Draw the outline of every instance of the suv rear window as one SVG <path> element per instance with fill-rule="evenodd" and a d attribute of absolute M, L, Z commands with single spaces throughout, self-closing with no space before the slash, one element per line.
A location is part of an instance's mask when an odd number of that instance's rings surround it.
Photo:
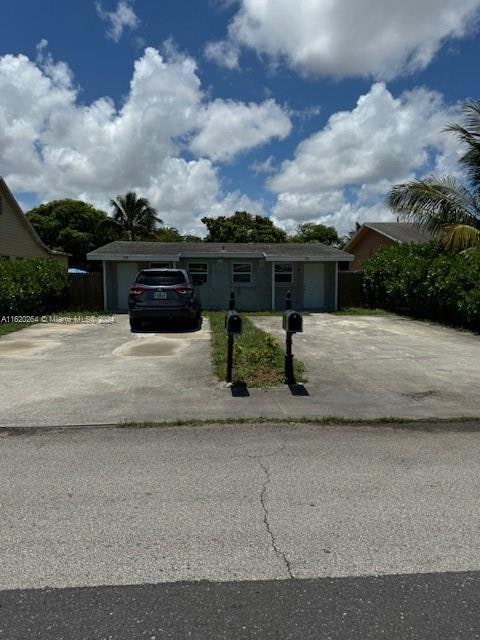
<path fill-rule="evenodd" d="M 156 286 L 161 285 L 168 286 L 182 284 L 186 284 L 186 279 L 184 273 L 178 270 L 160 270 L 156 271 L 140 272 L 135 281 L 139 284 L 143 284 L 151 286 Z"/>

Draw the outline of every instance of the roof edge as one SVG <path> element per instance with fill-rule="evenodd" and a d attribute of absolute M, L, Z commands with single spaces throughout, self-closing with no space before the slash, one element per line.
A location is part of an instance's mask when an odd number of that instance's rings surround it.
<path fill-rule="evenodd" d="M 51 249 L 46 245 L 43 242 L 33 226 L 28 219 L 26 215 L 22 210 L 16 199 L 2 176 L 0 176 L 0 188 L 2 188 L 7 195 L 15 211 L 20 217 L 22 219 L 22 223 L 30 234 L 32 238 L 43 250 L 52 255 L 60 255 L 69 256 L 72 254 L 56 250 Z"/>

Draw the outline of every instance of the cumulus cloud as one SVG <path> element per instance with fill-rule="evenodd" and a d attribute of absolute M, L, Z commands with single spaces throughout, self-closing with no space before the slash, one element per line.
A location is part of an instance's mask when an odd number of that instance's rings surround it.
<path fill-rule="evenodd" d="M 371 75 L 377 78 L 388 79 L 402 73 L 425 68 L 446 40 L 464 36 L 469 28 L 476 26 L 479 16 L 480 0 L 404 0 L 400 2 L 381 0 L 300 0 L 294 3 L 290 0 L 240 0 L 241 5 L 229 26 L 227 39 L 209 44 L 207 50 L 209 55 L 219 63 L 231 68 L 236 57 L 231 52 L 236 52 L 237 64 L 239 51 L 242 46 L 251 48 L 275 61 L 285 60 L 287 64 L 303 73 L 338 77 Z"/>
<path fill-rule="evenodd" d="M 215 100 L 204 108 L 199 115 L 201 129 L 193 139 L 190 146 L 195 153 L 209 157 L 214 160 L 223 160 L 228 161 L 244 150 L 256 147 L 274 138 L 283 139 L 290 133 L 292 125 L 288 116 L 274 100 L 270 99 L 260 104 L 251 103 L 247 104 L 230 100 Z"/>
<path fill-rule="evenodd" d="M 384 204 L 385 195 L 393 184 L 437 170 L 447 174 L 457 170 L 460 147 L 455 138 L 443 131 L 448 122 L 458 120 L 458 108 L 445 106 L 440 94 L 423 88 L 403 93 L 400 97 L 394 97 L 383 83 L 375 83 L 367 94 L 361 96 L 352 111 L 338 112 L 331 116 L 324 128 L 301 142 L 295 152 L 293 159 L 285 161 L 278 172 L 269 179 L 268 186 L 278 196 L 272 213 L 288 226 L 295 220 L 302 222 L 308 220 L 333 222 L 345 232 L 356 218 L 387 219 L 391 216 Z"/>
<path fill-rule="evenodd" d="M 107 23 L 107 37 L 118 43 L 125 29 L 135 29 L 139 26 L 140 22 L 129 0 L 119 0 L 115 11 L 106 11 L 100 1 L 95 4 L 98 16 Z"/>
<path fill-rule="evenodd" d="M 47 53 L 42 42 L 36 63 L 21 55 L 7 55 L 0 58 L 0 173 L 14 190 L 34 192 L 42 200 L 66 197 L 83 198 L 105 208 L 112 196 L 133 189 L 148 197 L 168 224 L 175 224 L 188 231 L 200 231 L 200 216 L 242 203 L 241 193 L 225 194 L 213 158 L 229 158 L 286 131 L 289 120 L 272 100 L 259 105 L 225 101 L 208 102 L 202 90 L 194 59 L 171 51 L 171 58 L 164 58 L 156 49 L 148 48 L 135 63 L 128 96 L 120 108 L 107 96 L 86 105 L 80 103 L 71 71 L 64 63 L 55 63 Z M 221 123 L 223 136 L 232 142 L 232 149 L 216 153 L 213 145 L 211 128 L 220 111 L 225 121 Z M 268 133 L 261 131 L 264 119 L 277 115 L 282 126 L 271 126 Z M 198 146 L 197 158 L 186 160 L 182 155 Z"/>

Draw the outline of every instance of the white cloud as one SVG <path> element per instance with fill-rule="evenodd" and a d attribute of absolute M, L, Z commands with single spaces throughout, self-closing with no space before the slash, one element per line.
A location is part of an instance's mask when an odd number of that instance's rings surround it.
<path fill-rule="evenodd" d="M 269 178 L 268 185 L 278 198 L 272 212 L 277 219 L 285 221 L 287 226 L 292 224 L 292 220 L 303 222 L 307 220 L 333 222 L 343 231 L 347 231 L 355 219 L 387 219 L 391 216 L 384 203 L 385 196 L 392 185 L 438 169 L 443 173 L 451 173 L 453 169 L 458 170 L 459 144 L 453 136 L 443 131 L 447 123 L 458 120 L 460 116 L 457 108 L 446 106 L 438 93 L 422 88 L 406 92 L 396 99 L 382 83 L 375 83 L 366 95 L 361 96 L 352 111 L 335 113 L 329 119 L 324 128 L 301 142 L 297 148 L 293 159 L 285 161 L 277 174 Z"/>
<path fill-rule="evenodd" d="M 107 37 L 111 39 L 115 42 L 119 42 L 124 30 L 128 28 L 134 30 L 139 26 L 140 21 L 134 11 L 130 0 L 119 0 L 115 11 L 106 11 L 99 0 L 96 4 L 96 9 L 100 18 L 108 24 L 107 33 Z"/>
<path fill-rule="evenodd" d="M 215 42 L 209 42 L 205 47 L 204 53 L 206 58 L 216 63 L 221 66 L 231 69 L 239 68 L 239 59 L 240 51 L 238 47 L 229 42 L 223 41 L 219 41 Z"/>
<path fill-rule="evenodd" d="M 71 71 L 65 63 L 55 63 L 46 51 L 46 43 L 41 43 L 36 63 L 21 55 L 0 56 L 0 171 L 13 190 L 34 192 L 41 201 L 65 197 L 82 198 L 106 209 L 111 197 L 132 189 L 148 197 L 166 222 L 189 231 L 203 230 L 198 217 L 243 204 L 242 195 L 224 193 L 217 169 L 210 158 L 198 157 L 188 161 L 182 157 L 193 139 L 204 154 L 214 157 L 229 157 L 281 134 L 289 127 L 289 120 L 272 100 L 260 105 L 225 101 L 208 102 L 202 91 L 194 60 L 170 49 L 170 57 L 165 58 L 155 49 L 149 47 L 135 63 L 129 93 L 123 105 L 118 108 L 108 96 L 85 105 L 80 102 Z M 216 120 L 221 127 L 224 137 L 222 151 L 215 150 L 211 127 Z M 267 131 L 261 131 L 265 118 L 277 118 L 274 125 L 265 125 Z M 217 119 L 221 113 L 225 120 L 221 124 Z M 254 208 L 262 205 L 249 202 Z"/>
<path fill-rule="evenodd" d="M 274 138 L 283 139 L 291 132 L 291 123 L 289 117 L 275 101 L 270 99 L 260 104 L 251 103 L 247 104 L 230 100 L 216 100 L 207 105 L 199 115 L 201 129 L 193 139 L 190 146 L 195 153 L 207 156 L 216 161 L 221 160 L 228 161 L 242 151 L 256 147 Z"/>
<path fill-rule="evenodd" d="M 284 60 L 292 67 L 304 73 L 339 77 L 365 75 L 388 79 L 398 74 L 426 67 L 446 40 L 464 36 L 469 27 L 475 27 L 479 16 L 480 0 L 405 0 L 398 2 L 391 0 L 285 0 L 240 0 L 241 6 L 230 24 L 226 40 L 208 44 L 208 51 L 217 62 L 229 67 L 230 57 L 221 55 L 221 51 L 238 51 L 242 46 L 251 48 L 274 61 Z"/>
<path fill-rule="evenodd" d="M 263 161 L 257 161 L 253 162 L 250 166 L 250 170 L 257 175 L 260 174 L 271 174 L 276 171 L 275 162 L 275 158 L 271 155 Z"/>

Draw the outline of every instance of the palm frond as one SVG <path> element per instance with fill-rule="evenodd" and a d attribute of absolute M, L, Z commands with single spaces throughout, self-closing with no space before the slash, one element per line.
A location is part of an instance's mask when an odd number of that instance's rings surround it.
<path fill-rule="evenodd" d="M 421 227 L 425 228 L 435 235 L 439 234 L 444 226 L 450 224 L 464 224 L 480 228 L 480 212 L 476 198 L 464 185 L 454 178 L 448 177 L 439 178 L 431 177 L 426 179 L 394 186 L 387 197 L 387 203 L 390 208 L 405 219 L 416 223 Z"/>
<path fill-rule="evenodd" d="M 446 248 L 458 251 L 462 251 L 480 245 L 480 229 L 474 227 L 469 225 L 461 224 L 453 224 L 443 226 L 443 243 Z"/>

